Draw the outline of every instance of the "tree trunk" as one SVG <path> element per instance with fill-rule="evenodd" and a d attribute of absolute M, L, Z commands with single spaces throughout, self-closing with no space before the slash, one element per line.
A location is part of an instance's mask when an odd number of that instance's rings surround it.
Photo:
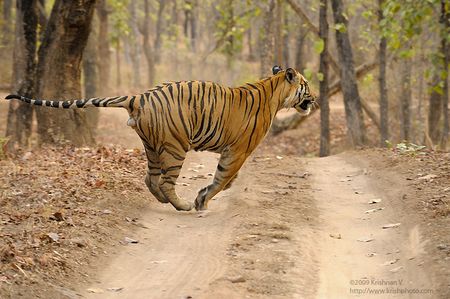
<path fill-rule="evenodd" d="M 197 17 L 196 12 L 198 8 L 197 6 L 198 6 L 197 0 L 185 0 L 185 5 L 184 14 L 185 12 L 184 32 L 185 36 L 190 39 L 190 45 L 193 52 L 197 51 L 196 50 L 197 28 Z"/>
<path fill-rule="evenodd" d="M 40 30 L 43 31 L 47 26 L 48 18 L 47 14 L 45 10 L 45 0 L 38 0 L 37 4 L 38 14 L 38 23 L 40 27 Z M 42 33 L 40 35 L 40 42 L 42 42 L 43 38 L 44 37 Z"/>
<path fill-rule="evenodd" d="M 389 112 L 388 96 L 386 78 L 386 61 L 387 45 L 387 41 L 385 37 L 380 32 L 379 55 L 379 92 L 380 126 L 380 147 L 386 147 L 386 141 L 389 140 L 389 119 L 388 110 Z M 379 20 L 379 24 L 384 19 L 382 7 L 384 0 L 378 0 L 379 6 L 378 14 Z"/>
<path fill-rule="evenodd" d="M 99 68 L 99 82 L 103 82 L 100 86 L 99 94 L 102 96 L 109 96 L 111 65 L 111 58 L 108 28 L 109 12 L 107 7 L 106 0 L 98 0 L 96 7 L 97 14 L 99 22 L 98 39 Z"/>
<path fill-rule="evenodd" d="M 11 21 L 12 11 L 13 1 L 11 0 L 3 0 L 3 8 L 2 6 L 3 14 L 3 21 L 2 36 L 3 34 L 2 43 L 3 45 L 7 45 L 11 39 L 12 23 L 13 25 L 12 19 Z M 16 7 L 19 4 L 17 3 Z M 19 1 L 21 0 L 16 0 Z"/>
<path fill-rule="evenodd" d="M 140 34 L 137 19 L 136 5 L 136 1 L 131 1 L 129 5 L 130 17 L 129 22 L 131 30 L 131 34 L 129 38 L 129 45 L 131 52 L 131 61 L 133 70 L 132 73 L 132 83 L 133 87 L 140 87 L 141 83 L 140 78 L 141 78 L 140 71 L 140 59 L 141 57 L 139 41 Z"/>
<path fill-rule="evenodd" d="M 180 22 L 179 18 L 178 5 L 177 0 L 173 0 L 171 1 L 172 5 L 172 12 L 170 16 L 170 23 L 175 25 L 171 27 L 170 33 L 175 41 L 174 46 L 175 49 L 178 49 L 179 37 L 179 27 L 180 29 L 179 22 Z"/>
<path fill-rule="evenodd" d="M 225 50 L 226 52 L 227 68 L 230 69 L 232 68 L 232 63 L 234 59 L 234 52 L 235 38 L 233 34 L 226 34 L 225 37 L 224 41 L 226 41 L 225 48 L 228 50 Z M 226 9 L 228 10 L 227 14 L 229 25 L 226 26 L 230 28 L 230 29 L 234 27 L 235 26 L 234 11 L 234 0 L 227 0 L 226 3 Z"/>
<path fill-rule="evenodd" d="M 98 37 L 95 31 L 93 29 L 89 37 L 83 58 L 83 64 L 84 86 L 84 97 L 89 98 L 93 98 L 98 96 L 98 61 L 97 52 L 96 41 Z M 87 108 L 86 111 L 88 124 L 94 137 L 95 138 L 99 117 L 99 109 L 93 108 Z"/>
<path fill-rule="evenodd" d="M 353 54 L 348 34 L 348 23 L 343 14 L 343 7 L 342 0 L 331 0 L 335 24 L 342 24 L 345 26 L 345 30 L 336 30 L 336 40 L 339 59 L 341 63 L 340 67 L 341 71 L 341 83 L 343 92 L 347 126 L 351 144 L 354 146 L 362 146 L 365 142 L 365 130 L 360 97 L 358 89 L 354 67 Z"/>
<path fill-rule="evenodd" d="M 418 133 L 416 137 L 415 143 L 425 144 L 427 132 L 426 127 L 426 117 L 424 111 L 425 102 L 426 102 L 424 94 L 425 84 L 423 79 L 418 81 L 417 85 L 417 90 L 418 104 L 417 109 L 415 113 L 417 118 L 418 123 L 417 130 Z M 419 48 L 418 63 L 417 62 L 418 68 L 418 73 L 421 75 L 428 66 L 424 64 L 425 58 L 425 53 L 424 46 L 422 43 Z"/>
<path fill-rule="evenodd" d="M 16 21 L 16 29 L 14 46 L 13 65 L 14 74 L 13 75 L 13 92 L 31 98 L 35 96 L 36 66 L 36 55 L 37 33 L 38 18 L 37 5 L 37 0 L 17 0 Z M 11 151 L 16 149 L 20 146 L 28 146 L 28 141 L 31 134 L 33 107 L 26 103 L 15 101 L 10 101 L 9 106 L 7 122 L 6 135 L 10 137 L 9 148 Z"/>
<path fill-rule="evenodd" d="M 411 99 L 412 97 L 411 84 L 412 62 L 410 58 L 405 58 L 402 63 L 401 72 L 401 85 L 400 106 L 400 119 L 401 123 L 400 128 L 401 129 L 400 136 L 402 140 L 410 141 L 411 133 L 411 112 L 410 114 L 411 106 Z"/>
<path fill-rule="evenodd" d="M 277 0 L 276 3 L 275 9 L 274 24 L 275 29 L 274 40 L 275 49 L 274 58 L 274 63 L 272 64 L 282 66 L 284 65 L 283 60 L 283 12 L 284 14 L 283 8 L 283 4 L 282 0 Z M 270 68 L 270 65 L 265 67 Z"/>
<path fill-rule="evenodd" d="M 319 71 L 322 75 L 322 79 L 320 82 L 319 91 L 320 89 L 321 114 L 321 126 L 320 149 L 319 155 L 322 157 L 330 155 L 330 139 L 329 116 L 328 88 L 328 58 L 327 52 L 328 46 L 328 31 L 327 10 L 327 6 L 328 0 L 320 0 L 319 21 L 319 38 L 323 39 L 324 46 L 323 50 L 320 54 L 320 62 Z"/>
<path fill-rule="evenodd" d="M 290 40 L 290 31 L 291 33 L 290 27 L 290 23 L 287 5 L 284 5 L 284 20 L 283 41 L 283 56 L 284 66 L 288 68 L 291 64 L 290 63 L 290 48 L 289 44 Z"/>
<path fill-rule="evenodd" d="M 444 62 L 443 64 L 444 66 L 443 79 L 443 95 L 442 104 L 443 122 L 443 126 L 442 137 L 440 141 L 440 146 L 442 150 L 446 150 L 449 136 L 449 93 L 448 74 L 450 62 L 450 47 L 448 42 L 448 38 L 450 35 L 450 7 L 446 0 L 441 0 L 441 20 L 442 24 L 441 45 L 441 49 Z"/>
<path fill-rule="evenodd" d="M 295 60 L 295 67 L 298 71 L 302 73 L 304 71 L 305 67 L 304 51 L 305 47 L 304 47 L 306 40 L 307 34 L 308 32 L 303 28 L 299 28 L 297 31 L 296 45 Z"/>
<path fill-rule="evenodd" d="M 263 39 L 259 42 L 261 43 L 260 62 L 260 77 L 265 77 L 270 70 L 272 66 L 274 54 L 274 42 L 273 29 L 275 4 L 275 0 L 269 0 L 269 3 L 268 3 L 264 13 L 264 24 L 261 29 L 262 29 Z"/>
<path fill-rule="evenodd" d="M 191 25 L 191 48 L 194 53 L 196 52 L 197 48 L 197 38 L 198 22 L 197 24 L 198 16 L 198 0 L 192 0 L 192 7 L 190 23 Z"/>
<path fill-rule="evenodd" d="M 248 52 L 248 56 L 247 60 L 251 62 L 255 60 L 255 57 L 253 44 L 252 31 L 252 27 L 250 27 L 247 31 L 247 38 Z"/>
<path fill-rule="evenodd" d="M 439 142 L 441 134 L 440 125 L 440 119 L 442 112 L 442 98 L 441 94 L 437 91 L 431 87 L 432 90 L 430 96 L 429 102 L 428 125 L 428 134 L 433 144 L 437 144 Z M 433 80 L 430 82 L 432 87 L 437 85 L 441 82 L 440 73 L 435 74 Z"/>
<path fill-rule="evenodd" d="M 121 80 L 122 76 L 121 67 L 121 59 L 120 55 L 121 45 L 121 41 L 120 36 L 117 40 L 115 55 L 116 61 L 116 88 L 121 88 Z"/>
<path fill-rule="evenodd" d="M 190 37 L 189 36 L 189 27 L 191 11 L 191 0 L 185 0 L 185 7 L 184 12 L 185 16 L 184 20 L 183 31 L 186 38 Z"/>
<path fill-rule="evenodd" d="M 13 1 L 11 0 L 3 0 L 3 16 L 4 22 L 10 22 L 11 20 L 11 14 L 13 3 Z M 19 1 L 21 0 L 17 0 Z M 18 3 L 17 5 L 19 5 Z"/>
<path fill-rule="evenodd" d="M 150 20 L 149 4 L 148 0 L 144 0 L 144 13 L 145 13 L 142 33 L 143 37 L 143 47 L 145 56 L 147 61 L 148 80 L 149 86 L 153 86 L 154 82 L 154 78 L 155 68 L 154 62 L 153 51 L 152 47 L 150 43 L 149 30 L 149 18 Z"/>
<path fill-rule="evenodd" d="M 84 0 L 74 1 L 56 0 L 46 29 L 44 39 L 38 53 L 39 61 L 37 68 L 37 77 L 40 78 L 37 88 L 37 94 L 38 98 L 55 99 L 81 98 L 80 73 L 80 66 L 82 57 L 88 38 L 96 0 Z M 70 111 L 50 109 L 46 107 L 37 107 L 36 112 L 38 123 L 39 143 L 60 143 L 68 141 L 77 146 L 94 143 L 91 131 L 87 123 L 85 111 L 75 110 Z"/>
<path fill-rule="evenodd" d="M 164 26 L 163 28 L 164 20 L 164 15 L 163 15 L 165 7 L 166 1 L 162 0 L 158 0 L 159 6 L 157 16 L 156 26 L 155 47 L 155 56 L 154 54 L 155 63 L 159 63 L 160 61 L 161 54 L 160 54 L 162 42 L 161 36 L 162 37 Z"/>

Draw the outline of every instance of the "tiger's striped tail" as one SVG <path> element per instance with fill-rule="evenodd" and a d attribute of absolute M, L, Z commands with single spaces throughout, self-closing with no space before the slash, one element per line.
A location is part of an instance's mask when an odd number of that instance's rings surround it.
<path fill-rule="evenodd" d="M 91 107 L 120 107 L 128 109 L 133 105 L 134 99 L 136 97 L 130 96 L 123 96 L 103 98 L 77 99 L 79 100 L 49 100 L 33 99 L 17 95 L 12 94 L 5 97 L 6 100 L 15 99 L 28 103 L 32 105 L 43 106 L 55 108 L 70 109 L 75 109 Z"/>

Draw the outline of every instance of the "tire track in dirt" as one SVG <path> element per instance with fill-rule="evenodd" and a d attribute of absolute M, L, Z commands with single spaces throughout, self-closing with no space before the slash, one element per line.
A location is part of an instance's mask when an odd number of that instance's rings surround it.
<path fill-rule="evenodd" d="M 142 222 L 149 229 L 139 229 L 132 238 L 139 240 L 139 244 L 129 244 L 124 249 L 98 276 L 98 282 L 91 287 L 95 290 L 106 290 L 110 288 L 123 288 L 121 292 L 86 293 L 86 298 L 179 298 L 191 296 L 200 292 L 212 281 L 222 275 L 224 271 L 222 263 L 223 258 L 222 253 L 226 251 L 227 242 L 233 226 L 232 210 L 226 200 L 211 204 L 214 211 L 200 218 L 196 212 L 183 213 L 177 212 L 170 206 L 157 203 L 151 204 L 151 208 L 146 215 L 141 216 Z M 212 179 L 207 173 L 212 173 L 217 162 L 214 155 L 194 154 L 185 162 L 185 166 L 178 182 L 189 186 L 178 186 L 180 196 L 191 201 L 195 198 L 197 191 Z M 149 200 L 153 200 L 149 194 Z M 198 178 L 193 180 L 188 178 Z"/>
<path fill-rule="evenodd" d="M 308 163 L 312 173 L 312 181 L 314 195 L 320 215 L 317 235 L 319 239 L 320 283 L 316 298 L 347 298 L 351 297 L 398 298 L 439 298 L 437 294 L 427 293 L 417 294 L 397 293 L 399 288 L 405 292 L 419 290 L 426 292 L 431 289 L 435 293 L 435 284 L 430 277 L 430 271 L 423 265 L 424 246 L 427 242 L 425 237 L 421 235 L 419 226 L 412 222 L 410 217 L 403 207 L 395 204 L 402 195 L 405 187 L 403 182 L 392 174 L 386 173 L 385 179 L 374 181 L 368 164 L 361 166 L 350 153 L 319 159 L 313 159 Z M 382 229 L 384 225 L 401 223 L 398 227 Z M 374 212 L 367 213 L 370 209 Z"/>
<path fill-rule="evenodd" d="M 306 192 L 308 185 L 302 186 L 307 180 L 299 175 L 299 159 L 293 159 L 292 168 L 283 170 L 294 175 L 288 178 L 271 174 L 285 162 L 272 157 L 258 156 L 247 163 L 233 187 L 219 195 L 217 200 L 210 203 L 210 212 L 200 219 L 197 212 L 179 213 L 169 206 L 155 203 L 147 214 L 141 217 L 143 224 L 150 229 L 139 229 L 132 237 L 139 240 L 140 244 L 129 244 L 96 275 L 97 282 L 81 291 L 85 298 L 185 298 L 189 296 L 196 298 L 290 298 L 295 294 L 302 295 L 315 278 L 315 271 L 310 271 L 313 266 L 314 254 L 308 240 L 312 240 L 313 206 L 298 196 Z M 204 153 L 196 154 L 186 162 L 179 183 L 190 183 L 187 187 L 179 186 L 179 194 L 192 201 L 200 187 L 207 184 L 207 180 L 188 180 L 193 175 L 191 165 L 203 164 L 206 168 L 196 169 L 195 176 L 206 176 L 214 170 L 217 160 L 214 156 Z M 109 292 L 107 288 L 124 288 L 119 292 Z M 88 288 L 97 293 L 89 293 Z"/>
<path fill-rule="evenodd" d="M 199 218 L 197 212 L 179 213 L 169 206 L 152 202 L 150 211 L 141 217 L 148 229 L 140 229 L 132 237 L 139 240 L 140 244 L 129 244 L 98 274 L 96 282 L 82 291 L 86 298 L 206 298 L 348 298 L 367 295 L 356 293 L 367 287 L 373 290 L 387 287 L 383 283 L 398 283 L 394 287 L 429 289 L 434 285 L 427 268 L 420 264 L 426 239 L 421 235 L 419 227 L 407 221 L 408 215 L 402 208 L 391 203 L 393 197 L 401 196 L 403 186 L 392 180 L 383 181 L 375 187 L 369 170 L 350 161 L 351 155 L 324 158 L 304 159 L 293 157 L 279 157 L 257 153 L 246 164 L 232 188 L 219 194 L 217 200 L 210 203 L 210 212 Z M 179 194 L 190 200 L 194 199 L 197 191 L 209 181 L 201 178 L 213 172 L 217 161 L 215 156 L 204 153 L 195 153 L 186 163 L 179 181 L 190 186 L 179 186 Z M 413 295 L 377 294 L 372 298 L 409 298 Z M 401 222 L 400 228 L 382 229 L 382 225 Z M 386 208 L 380 211 L 367 214 L 363 212 L 379 206 Z M 88 293 L 87 288 L 94 288 L 103 293 Z M 109 292 L 107 288 L 124 288 L 119 292 Z M 421 298 L 439 298 L 430 294 L 421 294 Z M 361 238 L 372 238 L 372 242 L 357 242 Z M 370 199 L 380 199 L 381 203 L 369 204 Z M 369 281 L 369 285 L 361 285 L 363 281 Z M 189 180 L 194 174 L 198 180 Z M 196 168 L 200 163 L 206 167 Z M 372 284 L 372 279 L 380 284 Z"/>

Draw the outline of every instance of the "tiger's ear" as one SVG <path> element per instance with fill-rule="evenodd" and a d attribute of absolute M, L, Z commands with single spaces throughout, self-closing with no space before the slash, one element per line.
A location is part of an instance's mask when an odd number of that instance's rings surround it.
<path fill-rule="evenodd" d="M 273 65 L 272 71 L 273 75 L 275 75 L 281 71 L 282 71 L 282 68 L 280 66 L 276 65 L 274 67 Z"/>
<path fill-rule="evenodd" d="M 295 70 L 291 68 L 288 68 L 285 73 L 286 75 L 286 79 L 289 83 L 293 84 L 295 80 L 296 82 L 296 79 L 297 75 Z"/>

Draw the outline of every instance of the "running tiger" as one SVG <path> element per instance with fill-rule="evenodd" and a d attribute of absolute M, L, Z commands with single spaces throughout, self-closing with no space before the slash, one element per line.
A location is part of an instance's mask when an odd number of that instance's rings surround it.
<path fill-rule="evenodd" d="M 315 100 L 305 79 L 300 73 L 291 68 L 284 70 L 275 65 L 272 70 L 273 75 L 260 81 L 235 88 L 226 87 L 213 82 L 195 81 L 186 81 L 166 83 L 155 87 L 139 95 L 107 98 L 99 98 L 72 100 L 49 100 L 31 99 L 16 95 L 8 95 L 5 99 L 15 99 L 35 105 L 71 109 L 90 107 L 119 107 L 127 109 L 129 116 L 127 124 L 135 130 L 142 140 L 148 161 L 148 167 L 145 183 L 152 194 L 162 203 L 171 203 L 177 210 L 190 211 L 194 206 L 196 210 L 203 210 L 207 208 L 209 200 L 222 190 L 229 188 L 244 162 L 266 135 L 277 112 L 283 108 L 294 108 L 303 115 L 308 115 Z M 192 149 L 199 151 L 210 151 L 221 154 L 213 182 L 199 191 L 194 203 L 188 202 L 178 197 L 175 191 L 175 185 L 187 152 Z"/>

